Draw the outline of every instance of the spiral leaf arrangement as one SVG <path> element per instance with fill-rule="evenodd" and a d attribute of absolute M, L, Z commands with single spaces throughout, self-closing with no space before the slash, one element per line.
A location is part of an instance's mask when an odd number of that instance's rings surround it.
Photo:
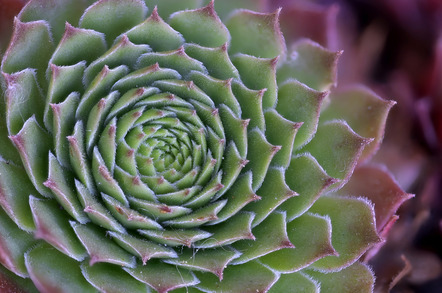
<path fill-rule="evenodd" d="M 0 263 L 18 277 L 17 282 L 29 291 L 54 292 L 364 292 L 372 292 L 374 277 L 369 268 L 357 259 L 380 240 L 373 205 L 366 199 L 341 192 L 357 165 L 373 156 L 382 138 L 385 121 L 393 102 L 383 100 L 363 87 L 330 94 L 329 90 L 334 86 L 337 60 L 341 52 L 332 52 L 308 40 L 300 40 L 288 51 L 278 23 L 279 11 L 267 14 L 237 9 L 224 24 L 215 12 L 213 0 L 204 7 L 198 1 L 109 0 L 91 1 L 59 1 L 31 0 L 15 20 L 13 37 L 1 63 L 5 93 L 0 103 Z"/>

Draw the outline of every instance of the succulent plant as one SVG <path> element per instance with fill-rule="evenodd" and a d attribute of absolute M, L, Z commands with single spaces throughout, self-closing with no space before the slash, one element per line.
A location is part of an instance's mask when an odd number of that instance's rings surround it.
<path fill-rule="evenodd" d="M 31 0 L 14 21 L 14 33 L 2 60 L 4 98 L 0 102 L 0 258 L 6 275 L 26 291 L 56 292 L 372 292 L 374 277 L 369 267 L 360 260 L 361 256 L 379 243 L 395 218 L 393 214 L 402 201 L 408 198 L 385 170 L 365 164 L 379 147 L 388 113 L 394 102 L 384 100 L 365 88 L 355 87 L 333 92 L 337 61 L 341 52 L 332 52 L 309 40 L 299 40 L 288 48 L 279 27 L 279 10 L 272 13 L 259 13 L 244 9 L 233 11 L 224 22 L 217 15 L 214 2 L 171 0 L 139 0 L 61 1 Z"/>

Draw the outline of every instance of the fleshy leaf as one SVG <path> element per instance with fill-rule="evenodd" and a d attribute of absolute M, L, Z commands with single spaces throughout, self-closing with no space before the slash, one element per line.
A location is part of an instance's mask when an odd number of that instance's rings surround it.
<path fill-rule="evenodd" d="M 365 293 L 369 293 L 373 292 L 374 282 L 374 278 L 373 273 L 370 268 L 366 265 L 356 261 L 353 265 L 338 272 L 334 272 L 325 274 L 319 272 L 311 271 L 306 271 L 306 273 L 321 284 L 321 291 L 328 292 L 334 292 L 351 293 L 356 292 Z"/>
<path fill-rule="evenodd" d="M 231 54 L 242 53 L 251 55 L 262 58 L 273 58 L 278 57 L 281 61 L 285 59 L 286 50 L 286 46 L 284 38 L 280 30 L 279 23 L 279 16 L 281 9 L 277 9 L 274 13 L 259 13 L 247 10 L 239 10 L 230 17 L 227 22 L 227 26 L 231 34 L 232 38 L 230 49 Z"/>
<path fill-rule="evenodd" d="M 331 244 L 331 236 L 332 226 L 329 218 L 307 213 L 287 224 L 287 233 L 290 240 L 293 244 L 295 248 L 285 248 L 259 258 L 262 263 L 279 272 L 286 273 L 293 273 L 328 255 L 332 255 L 336 253 Z"/>
<path fill-rule="evenodd" d="M 284 170 L 281 168 L 269 168 L 266 175 L 262 185 L 257 192 L 261 199 L 259 201 L 252 203 L 245 207 L 245 210 L 251 211 L 255 214 L 255 218 L 253 222 L 253 226 L 260 224 L 264 220 L 277 208 L 285 201 L 290 198 L 297 195 L 297 193 L 290 189 L 290 187 L 286 185 Z"/>
<path fill-rule="evenodd" d="M 57 158 L 60 162 L 63 167 L 70 168 L 69 139 L 66 138 L 72 133 L 73 124 L 75 126 L 75 109 L 79 102 L 79 94 L 75 92 L 68 96 L 64 102 L 59 104 L 51 104 L 53 115 L 53 133 L 55 150 L 55 154 Z"/>
<path fill-rule="evenodd" d="M 72 259 L 58 251 L 54 248 L 46 244 L 42 244 L 33 248 L 25 254 L 25 259 L 26 267 L 32 280 L 40 292 L 57 292 L 76 293 L 80 292 L 89 293 L 97 292 L 84 278 L 81 273 L 81 270 L 76 260 Z"/>
<path fill-rule="evenodd" d="M 379 232 L 384 227 L 404 201 L 409 199 L 414 196 L 403 191 L 398 184 L 393 178 L 391 173 L 383 167 L 374 165 L 365 165 L 356 168 L 351 178 L 343 188 L 338 191 L 338 194 L 355 197 L 363 196 L 366 197 L 373 202 L 376 216 L 376 224 Z"/>
<path fill-rule="evenodd" d="M 213 234 L 197 229 L 186 229 L 184 230 L 177 229 L 173 230 L 138 230 L 138 232 L 149 239 L 168 246 L 180 246 L 185 245 L 191 247 L 194 242 L 210 237 Z"/>
<path fill-rule="evenodd" d="M 84 60 L 89 64 L 94 60 L 106 52 L 107 47 L 104 34 L 96 31 L 74 27 L 66 22 L 64 34 L 55 51 L 51 58 L 50 63 L 61 66 L 64 65 L 73 65 Z"/>
<path fill-rule="evenodd" d="M 105 237 L 104 233 L 97 227 L 93 225 L 84 225 L 74 222 L 70 222 L 71 225 L 81 242 L 86 249 L 89 255 L 89 264 L 91 265 L 102 262 L 115 264 L 120 266 L 135 267 L 135 257 L 124 250 L 111 240 Z"/>
<path fill-rule="evenodd" d="M 69 214 L 75 219 L 81 223 L 86 223 L 88 219 L 78 199 L 74 190 L 73 183 L 75 183 L 66 180 L 71 177 L 69 172 L 62 167 L 56 157 L 51 153 L 49 153 L 49 172 L 48 179 L 43 184 L 53 192 L 54 196 L 57 201 L 65 210 Z"/>
<path fill-rule="evenodd" d="M 207 292 L 237 292 L 246 293 L 267 292 L 270 287 L 277 281 L 278 277 L 276 274 L 266 267 L 255 261 L 251 261 L 240 265 L 229 266 L 224 270 L 223 279 L 221 282 L 214 274 L 206 273 L 200 273 L 196 272 L 197 277 L 201 280 L 200 284 L 196 285 L 196 287 Z"/>
<path fill-rule="evenodd" d="M 44 98 L 37 83 L 35 70 L 31 69 L 25 69 L 25 70 L 12 74 L 4 74 L 6 85 L 5 97 L 6 99 L 6 121 L 9 134 L 17 134 L 23 126 L 24 122 L 35 114 L 36 119 L 40 124 L 42 121 L 42 115 L 44 102 Z M 24 104 L 28 105 L 27 107 L 23 107 Z"/>
<path fill-rule="evenodd" d="M 78 23 L 78 20 L 86 7 L 95 1 L 89 0 L 84 0 L 80 1 L 76 0 L 60 0 L 49 2 L 42 0 L 34 0 L 28 2 L 19 15 L 20 20 L 24 22 L 29 22 L 37 20 L 46 20 L 50 25 L 55 41 L 58 42 L 63 34 L 63 29 L 66 22 L 74 23 Z"/>
<path fill-rule="evenodd" d="M 33 68 L 37 70 L 37 79 L 39 84 L 42 88 L 46 88 L 47 84 L 45 77 L 45 73 L 51 54 L 54 50 L 54 46 L 52 42 L 52 38 L 49 27 L 47 22 L 43 21 L 39 21 L 24 23 L 16 18 L 14 21 L 14 33 L 10 44 L 2 60 L 1 68 L 2 72 L 11 73 L 18 72 L 27 68 Z"/>
<path fill-rule="evenodd" d="M 126 227 L 130 229 L 158 229 L 162 229 L 161 225 L 154 220 L 138 212 L 127 207 L 117 200 L 112 197 L 102 193 L 102 198 L 105 204 L 115 218 L 122 224 Z"/>
<path fill-rule="evenodd" d="M 87 8 L 81 18 L 79 23 L 82 28 L 92 29 L 96 31 L 104 33 L 108 44 L 111 44 L 116 37 L 130 28 L 143 21 L 147 12 L 147 8 L 144 3 L 144 1 L 138 0 L 118 1 L 120 0 L 100 0 Z"/>
<path fill-rule="evenodd" d="M 254 228 L 253 233 L 256 239 L 237 242 L 231 245 L 243 254 L 233 261 L 234 264 L 242 264 L 250 261 L 254 259 L 284 248 L 293 248 L 293 245 L 290 241 L 287 235 L 286 224 L 286 214 L 277 212 L 270 215 L 259 225 Z"/>
<path fill-rule="evenodd" d="M 191 57 L 201 61 L 207 69 L 210 76 L 223 80 L 226 80 L 230 78 L 239 78 L 239 74 L 237 69 L 233 65 L 230 59 L 230 57 L 227 51 L 227 44 L 223 44 L 222 46 L 215 48 L 211 48 L 200 46 L 196 44 L 185 44 L 185 52 Z"/>
<path fill-rule="evenodd" d="M 331 196 L 326 196 L 318 199 L 310 210 L 311 212 L 329 216 L 332 224 L 332 245 L 339 255 L 333 256 L 327 256 L 317 261 L 310 266 L 313 269 L 325 272 L 337 271 L 350 265 L 362 255 L 366 251 L 375 244 L 382 241 L 377 233 L 373 207 L 367 200 L 360 198 L 350 198 Z"/>
<path fill-rule="evenodd" d="M 339 187 L 346 183 L 350 177 L 360 157 L 365 146 L 369 144 L 372 140 L 360 136 L 351 129 L 345 122 L 339 121 L 331 121 L 323 124 L 319 127 L 312 141 L 298 152 L 308 152 L 312 154 L 318 162 L 330 176 L 340 179 Z"/>
<path fill-rule="evenodd" d="M 199 281 L 192 272 L 184 269 L 180 269 L 175 266 L 155 261 L 153 261 L 143 266 L 139 266 L 133 269 L 129 268 L 123 268 L 136 279 L 147 284 L 154 289 L 159 293 L 166 293 L 171 290 L 183 287 L 196 285 Z"/>
<path fill-rule="evenodd" d="M 51 140 L 49 136 L 38 124 L 34 116 L 26 121 L 23 127 L 17 135 L 11 136 L 9 137 L 17 149 L 29 178 L 39 193 L 47 197 L 52 197 L 52 193 L 50 191 L 43 183 L 47 179 L 48 171 L 48 152 L 50 148 L 50 144 Z"/>
<path fill-rule="evenodd" d="M 226 248 L 218 248 L 216 249 L 203 249 L 195 251 L 191 249 L 185 249 L 181 255 L 176 259 L 168 259 L 163 261 L 166 263 L 194 270 L 211 272 L 220 278 L 220 281 L 223 277 L 223 271 L 232 260 L 236 258 L 241 254 L 239 252 Z"/>
<path fill-rule="evenodd" d="M 174 258 L 178 257 L 177 253 L 171 248 L 152 242 L 140 239 L 132 236 L 128 234 L 117 233 L 113 232 L 109 232 L 109 235 L 123 248 L 132 254 L 139 256 L 142 261 L 144 266 L 151 258 Z"/>
<path fill-rule="evenodd" d="M 134 293 L 146 293 L 148 289 L 146 284 L 144 284 L 136 280 L 128 274 L 119 266 L 114 265 L 105 263 L 98 263 L 90 266 L 85 263 L 83 263 L 81 267 L 82 273 L 86 280 L 90 283 L 101 292 L 125 292 L 123 291 Z"/>
<path fill-rule="evenodd" d="M 169 24 L 176 30 L 180 32 L 188 43 L 194 43 L 208 47 L 219 47 L 230 40 L 230 36 L 229 32 L 217 15 L 214 9 L 214 2 L 212 1 L 205 7 L 193 10 L 181 11 L 172 14 L 169 19 Z"/>
<path fill-rule="evenodd" d="M 24 254 L 29 248 L 35 244 L 35 241 L 31 234 L 29 234 L 18 228 L 15 224 L 1 208 L 0 211 L 0 263 L 8 269 L 19 276 L 26 277 L 29 275 L 25 266 Z"/>
<path fill-rule="evenodd" d="M 242 80 L 247 87 L 254 90 L 265 90 L 262 99 L 262 108 L 267 109 L 273 107 L 277 99 L 277 86 L 275 76 L 276 78 L 276 66 L 278 58 L 271 59 L 269 58 L 260 58 L 239 53 L 235 55 L 232 59 L 233 64 L 235 65 L 239 72 Z"/>
<path fill-rule="evenodd" d="M 293 157 L 285 175 L 287 185 L 294 191 L 300 195 L 289 199 L 281 205 L 281 209 L 287 212 L 288 221 L 290 221 L 306 212 L 322 193 L 330 186 L 338 180 L 327 175 L 325 172 L 315 159 L 310 154 L 305 154 Z"/>
<path fill-rule="evenodd" d="M 271 144 L 276 145 L 280 145 L 281 149 L 276 154 L 271 163 L 272 166 L 280 166 L 285 168 L 289 165 L 292 153 L 296 135 L 299 128 L 304 124 L 301 122 L 296 123 L 286 119 L 279 114 L 276 110 L 272 109 L 265 112 L 266 131 L 265 133 L 268 140 Z M 274 131 L 277 129 L 279 131 Z"/>
<path fill-rule="evenodd" d="M 30 194 L 38 194 L 30 181 L 26 178 L 27 174 L 23 168 L 12 163 L 5 161 L 0 157 L 0 204 L 3 209 L 14 222 L 22 229 L 26 231 L 31 231 L 35 228 L 28 202 L 28 198 Z"/>
<path fill-rule="evenodd" d="M 201 0 L 145 0 L 145 1 L 149 8 L 152 7 L 157 6 L 158 8 L 158 12 L 162 18 L 166 19 L 174 12 L 184 10 L 195 9 L 202 6 L 203 1 Z"/>
<path fill-rule="evenodd" d="M 342 52 L 343 51 L 335 52 L 329 51 L 313 41 L 307 40 L 301 40 L 294 44 L 287 62 L 278 70 L 277 77 L 278 84 L 281 84 L 289 79 L 296 79 L 313 89 L 320 91 L 328 90 L 335 85 L 336 79 L 337 61 Z"/>
<path fill-rule="evenodd" d="M 243 209 L 250 202 L 262 199 L 254 193 L 252 187 L 252 176 L 251 172 L 248 172 L 243 175 L 239 177 L 231 187 L 225 193 L 222 198 L 228 199 L 226 205 L 217 215 L 218 219 L 210 222 L 209 225 L 217 224 L 226 220 L 230 221 L 231 217 Z"/>
<path fill-rule="evenodd" d="M 272 159 L 276 153 L 280 150 L 281 146 L 275 146 L 269 143 L 266 138 L 263 132 L 257 129 L 253 129 L 248 134 L 248 149 L 247 158 L 249 162 L 246 166 L 245 170 L 251 170 L 253 175 L 253 180 L 252 187 L 254 191 L 258 189 L 262 184 L 264 180 L 270 164 Z"/>
<path fill-rule="evenodd" d="M 82 184 L 79 181 L 75 180 L 75 184 L 77 191 L 78 197 L 81 203 L 84 208 L 84 211 L 92 222 L 110 231 L 125 232 L 125 229 L 109 212 L 98 200 L 95 196 L 91 194 L 89 190 Z"/>
<path fill-rule="evenodd" d="M 267 293 L 274 293 L 289 292 L 294 291 L 298 293 L 320 293 L 320 283 L 316 281 L 312 278 L 307 275 L 300 272 L 288 274 L 282 274 L 276 283 Z"/>
<path fill-rule="evenodd" d="M 155 51 L 165 51 L 174 50 L 180 47 L 184 42 L 182 35 L 173 29 L 158 15 L 158 11 L 156 5 L 149 18 L 148 18 L 142 23 L 134 27 L 128 31 L 126 33 L 129 39 L 133 42 L 137 44 L 147 44 Z"/>
<path fill-rule="evenodd" d="M 303 122 L 296 135 L 293 148 L 298 149 L 310 141 L 315 134 L 317 128 L 319 117 L 321 104 L 328 93 L 326 92 L 318 92 L 295 80 L 290 80 L 280 85 L 278 92 L 278 101 L 276 107 L 277 112 L 285 118 L 294 122 Z"/>
<path fill-rule="evenodd" d="M 34 236 L 38 239 L 42 239 L 49 243 L 63 253 L 78 261 L 82 261 L 86 256 L 86 251 L 79 241 L 77 237 L 69 224 L 69 217 L 62 211 L 54 200 L 41 200 L 31 196 L 29 200 L 29 204 L 31 208 L 34 221 L 36 226 L 36 230 Z"/>
<path fill-rule="evenodd" d="M 356 87 L 338 92 L 333 92 L 329 97 L 330 101 L 324 111 L 321 112 L 320 121 L 326 121 L 334 119 L 341 119 L 346 121 L 352 129 L 362 137 L 373 138 L 372 142 L 366 146 L 359 160 L 364 162 L 371 157 L 378 149 L 383 138 L 385 125 L 388 114 L 395 102 L 393 101 L 384 100 L 366 88 L 359 87 Z"/>

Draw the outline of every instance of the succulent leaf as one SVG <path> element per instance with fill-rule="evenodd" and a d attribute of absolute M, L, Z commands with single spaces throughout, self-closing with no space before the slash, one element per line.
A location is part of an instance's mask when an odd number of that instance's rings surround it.
<path fill-rule="evenodd" d="M 372 157 L 381 143 L 387 115 L 394 102 L 383 100 L 366 89 L 358 88 L 334 92 L 339 54 L 308 40 L 297 41 L 288 52 L 279 24 L 281 9 L 269 14 L 240 9 L 232 12 L 225 22 L 218 15 L 217 4 L 223 18 L 234 1 L 168 0 L 93 0 L 71 1 L 30 0 L 15 20 L 12 40 L 1 61 L 0 142 L 0 262 L 12 279 L 31 292 L 236 292 L 372 292 L 374 277 L 370 269 L 359 261 L 362 255 L 378 244 L 399 205 L 412 196 L 403 192 L 384 169 L 359 165 Z M 244 8 L 262 8 L 262 1 L 243 0 Z"/>

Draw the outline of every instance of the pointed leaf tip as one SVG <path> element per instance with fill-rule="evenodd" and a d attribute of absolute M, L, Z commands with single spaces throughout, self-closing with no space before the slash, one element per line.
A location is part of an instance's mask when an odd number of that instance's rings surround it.
<path fill-rule="evenodd" d="M 284 61 L 287 49 L 284 38 L 281 32 L 279 24 L 279 18 L 281 7 L 272 13 L 260 13 L 248 10 L 239 10 L 231 16 L 227 22 L 227 26 L 231 33 L 232 37 L 230 51 L 232 54 L 237 53 L 243 53 L 262 58 L 278 58 Z M 279 59 L 275 59 L 274 61 L 275 65 Z"/>

